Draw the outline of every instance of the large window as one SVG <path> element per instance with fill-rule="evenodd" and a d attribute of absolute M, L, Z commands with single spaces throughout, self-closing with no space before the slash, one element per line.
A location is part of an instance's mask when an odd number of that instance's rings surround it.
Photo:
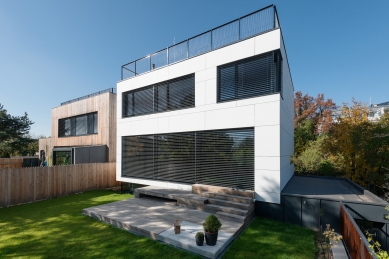
<path fill-rule="evenodd" d="M 193 74 L 163 82 L 131 91 L 123 93 L 123 117 L 137 116 L 141 115 L 154 113 L 194 107 L 195 103 L 195 93 L 194 89 L 195 85 L 194 78 L 194 74 Z"/>
<path fill-rule="evenodd" d="M 279 50 L 266 53 L 220 66 L 217 68 L 218 84 L 218 101 L 225 101 L 241 99 L 282 92 L 282 58 Z"/>
<path fill-rule="evenodd" d="M 97 129 L 98 119 L 97 112 L 93 113 L 92 113 L 61 119 L 59 119 L 58 134 L 59 137 L 78 136 L 93 134 L 97 134 Z"/>
<path fill-rule="evenodd" d="M 232 187 L 253 190 L 254 186 L 254 128 L 247 128 L 243 129 L 236 129 L 190 132 L 135 136 L 122 137 L 122 177 L 128 177 L 141 178 L 177 182 L 190 184 L 199 183 L 219 186 Z"/>

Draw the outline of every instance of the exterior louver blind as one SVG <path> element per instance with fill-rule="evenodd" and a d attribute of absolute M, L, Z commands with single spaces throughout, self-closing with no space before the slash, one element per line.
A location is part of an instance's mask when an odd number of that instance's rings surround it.
<path fill-rule="evenodd" d="M 194 74 L 186 76 L 163 82 L 128 92 L 123 93 L 123 117 L 137 116 L 141 115 L 161 112 L 194 107 L 195 103 L 195 98 L 194 89 L 195 85 L 194 78 Z"/>
<path fill-rule="evenodd" d="M 76 136 L 80 136 L 84 135 L 93 134 L 97 133 L 97 119 L 98 121 L 97 113 L 91 113 L 89 114 L 85 114 L 77 116 L 61 119 L 59 119 L 58 124 L 58 137 Z"/>
<path fill-rule="evenodd" d="M 282 79 L 281 69 L 282 59 L 279 51 L 274 51 L 252 57 L 227 64 L 218 67 L 218 101 L 224 101 L 241 99 L 276 93 L 281 92 L 281 86 L 280 86 Z"/>
<path fill-rule="evenodd" d="M 190 184 L 199 183 L 219 186 L 234 187 L 253 190 L 254 186 L 254 130 L 251 128 L 247 129 L 236 129 L 208 131 L 176 133 L 152 135 L 123 137 L 122 142 L 122 176 L 167 181 Z"/>

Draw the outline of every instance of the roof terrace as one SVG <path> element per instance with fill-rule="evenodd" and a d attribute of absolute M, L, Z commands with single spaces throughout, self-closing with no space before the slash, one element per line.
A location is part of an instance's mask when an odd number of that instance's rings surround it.
<path fill-rule="evenodd" d="M 255 36 L 279 28 L 279 23 L 275 5 L 271 5 L 215 28 L 156 52 L 126 64 L 122 66 L 121 77 L 122 80 L 130 78 L 152 70 L 170 65 L 223 47 Z"/>

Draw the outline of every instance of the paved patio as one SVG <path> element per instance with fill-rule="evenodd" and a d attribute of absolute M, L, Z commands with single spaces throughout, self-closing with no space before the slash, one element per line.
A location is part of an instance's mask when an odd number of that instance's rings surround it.
<path fill-rule="evenodd" d="M 242 227 L 243 223 L 220 219 L 222 226 L 219 235 L 223 236 L 225 240 L 219 244 L 218 249 L 214 248 L 210 249 L 208 246 L 198 247 L 195 244 L 195 240 L 194 233 L 190 233 L 183 231 L 183 235 L 170 235 L 166 236 L 172 229 L 174 220 L 186 221 L 183 225 L 183 229 L 188 225 L 192 227 L 197 225 L 197 229 L 202 229 L 202 224 L 210 213 L 185 207 L 177 206 L 175 201 L 159 198 L 144 197 L 146 198 L 135 198 L 84 209 L 83 214 L 131 232 L 142 235 L 174 245 L 209 258 L 217 258 L 233 239 L 233 235 Z M 189 242 L 188 235 L 193 235 L 192 239 L 193 243 Z M 177 242 L 177 240 L 182 240 L 182 242 Z"/>

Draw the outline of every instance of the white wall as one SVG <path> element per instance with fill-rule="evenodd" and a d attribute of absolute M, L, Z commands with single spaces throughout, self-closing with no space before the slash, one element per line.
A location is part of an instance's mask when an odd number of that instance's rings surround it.
<path fill-rule="evenodd" d="M 192 58 L 175 64 L 146 73 L 142 75 L 119 82 L 117 86 L 118 105 L 117 146 L 117 180 L 119 181 L 162 186 L 183 189 L 188 189 L 188 185 L 179 185 L 166 182 L 145 180 L 121 177 L 121 137 L 125 136 L 180 132 L 249 127 L 255 127 L 255 183 L 256 199 L 271 202 L 279 203 L 281 187 L 283 178 L 280 174 L 282 168 L 281 161 L 288 153 L 280 150 L 282 132 L 280 120 L 283 112 L 289 105 L 281 106 L 281 96 L 276 94 L 236 101 L 217 103 L 217 66 L 281 48 L 280 30 L 278 29 Z M 195 107 L 181 110 L 147 115 L 128 118 L 122 118 L 121 103 L 122 93 L 128 91 L 195 72 Z M 290 126 L 285 126 L 288 133 Z M 286 111 L 288 117 L 290 112 Z"/>

